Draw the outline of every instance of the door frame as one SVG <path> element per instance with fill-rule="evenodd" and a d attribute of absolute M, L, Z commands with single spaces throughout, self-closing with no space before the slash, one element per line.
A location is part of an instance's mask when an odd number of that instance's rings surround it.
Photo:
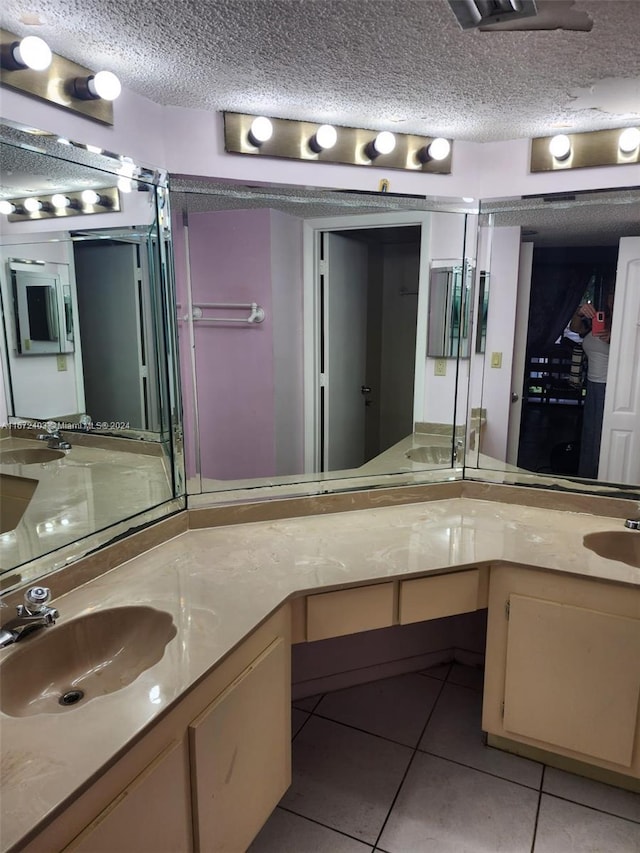
<path fill-rule="evenodd" d="M 304 473 L 320 473 L 320 390 L 327 382 L 326 374 L 321 374 L 321 344 L 320 325 L 321 315 L 320 292 L 322 272 L 320 266 L 320 240 L 322 232 L 388 228 L 399 226 L 421 226 L 416 339 L 416 356 L 414 360 L 414 393 L 413 416 L 414 424 L 424 407 L 424 386 L 425 382 L 430 234 L 430 212 L 390 212 L 348 216 L 338 216 L 308 219 L 303 221 L 303 365 L 304 405 Z"/>

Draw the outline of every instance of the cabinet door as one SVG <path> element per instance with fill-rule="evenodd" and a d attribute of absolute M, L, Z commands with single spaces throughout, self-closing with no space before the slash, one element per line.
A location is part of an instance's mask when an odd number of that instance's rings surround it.
<path fill-rule="evenodd" d="M 290 662 L 288 644 L 279 637 L 233 682 L 205 710 L 189 727 L 196 850 L 205 853 L 237 853 L 245 851 L 291 783 L 290 696 Z"/>
<path fill-rule="evenodd" d="M 65 849 L 65 853 L 170 853 L 184 853 L 191 849 L 191 819 L 186 751 L 186 744 L 180 743 L 169 747 L 133 782 Z"/>
<path fill-rule="evenodd" d="M 504 730 L 629 767 L 632 759 L 640 692 L 640 623 L 634 619 L 514 594 L 510 596 L 504 705 Z"/>
<path fill-rule="evenodd" d="M 490 736 L 490 743 L 553 764 L 552 755 L 560 756 L 558 765 L 578 770 L 588 764 L 627 777 L 640 778 L 640 589 L 587 578 L 504 565 L 491 569 L 482 727 Z"/>

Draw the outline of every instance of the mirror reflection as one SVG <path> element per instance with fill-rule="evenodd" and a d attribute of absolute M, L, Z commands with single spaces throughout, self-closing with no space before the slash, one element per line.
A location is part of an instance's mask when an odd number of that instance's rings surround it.
<path fill-rule="evenodd" d="M 532 199 L 495 201 L 481 206 L 479 259 L 484 255 L 492 279 L 485 356 L 473 362 L 470 405 L 481 408 L 486 418 L 471 465 L 479 469 L 509 472 L 509 481 L 547 484 L 561 478 L 569 479 L 575 488 L 593 489 L 598 484 L 640 485 L 640 229 L 640 192 L 634 189 Z"/>
<path fill-rule="evenodd" d="M 459 275 L 459 287 L 446 302 L 438 302 L 428 283 L 433 269 L 465 269 L 465 256 L 474 254 L 463 205 L 440 206 L 425 199 L 281 187 L 249 187 L 173 177 L 172 182 L 172 231 L 175 256 L 189 491 L 193 493 L 266 488 L 292 494 L 322 489 L 376 484 L 395 474 L 399 483 L 448 478 L 460 465 L 466 405 L 459 406 L 458 389 L 466 394 L 466 377 L 461 382 L 456 366 L 457 348 L 432 356 L 427 318 L 442 313 L 442 324 L 455 324 L 455 335 L 469 335 L 461 312 L 471 276 Z"/>
<path fill-rule="evenodd" d="M 167 310 L 173 303 L 164 271 L 167 231 L 162 223 L 165 190 L 131 177 L 120 183 L 120 201 L 116 212 L 40 217 L 1 216 L 0 279 L 2 314 L 0 337 L 2 376 L 0 470 L 2 503 L 0 541 L 0 569 L 15 568 L 149 510 L 162 515 L 162 507 L 180 493 L 180 466 L 172 450 L 172 432 L 178 410 L 170 353 L 173 317 Z M 116 186 L 117 175 L 47 156 L 39 152 L 2 142 L 2 199 L 74 192 L 80 188 L 97 191 Z"/>

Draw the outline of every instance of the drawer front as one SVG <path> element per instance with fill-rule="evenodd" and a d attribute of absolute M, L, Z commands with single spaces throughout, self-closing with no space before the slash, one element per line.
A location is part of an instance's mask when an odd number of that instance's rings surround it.
<path fill-rule="evenodd" d="M 480 573 L 478 569 L 404 581 L 400 586 L 400 624 L 407 624 L 478 610 L 479 582 Z"/>
<path fill-rule="evenodd" d="M 323 639 L 391 626 L 394 621 L 394 583 L 386 583 L 307 596 L 307 640 L 311 641 Z"/>

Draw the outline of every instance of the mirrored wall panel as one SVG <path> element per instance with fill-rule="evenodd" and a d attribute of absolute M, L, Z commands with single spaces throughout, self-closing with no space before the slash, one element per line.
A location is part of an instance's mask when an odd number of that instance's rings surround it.
<path fill-rule="evenodd" d="M 479 440 L 467 455 L 468 470 L 465 476 L 635 497 L 640 490 L 640 191 L 635 188 L 513 200 L 508 198 L 481 205 L 477 264 L 486 270 L 491 291 L 484 334 L 476 330 L 476 341 L 483 341 L 484 352 L 472 356 L 469 408 L 480 418 Z"/>
<path fill-rule="evenodd" d="M 167 191 L 129 162 L 103 157 L 112 172 L 62 158 L 70 146 L 49 137 L 17 139 L 18 131 L 8 127 L 0 153 L 2 160 L 0 270 L 1 303 L 0 358 L 2 377 L 0 452 L 1 495 L 0 566 L 4 573 L 85 540 L 92 549 L 127 530 L 126 519 L 132 528 L 179 508 L 175 499 L 184 493 L 183 462 L 174 440 L 180 437 L 179 396 L 175 368 L 175 305 L 168 273 L 169 228 L 166 212 Z M 47 148 L 58 145 L 60 157 L 36 149 L 45 138 Z M 38 574 L 46 570 L 46 562 L 39 561 Z M 83 555 L 81 543 L 73 554 Z"/>
<path fill-rule="evenodd" d="M 185 441 L 189 492 L 229 499 L 229 491 L 248 497 L 311 493 L 339 489 L 443 480 L 461 476 L 468 371 L 458 365 L 458 342 L 433 356 L 430 338 L 444 329 L 458 341 L 469 332 L 464 289 L 472 287 L 476 228 L 463 203 L 442 204 L 422 198 L 268 186 L 225 185 L 171 176 L 172 230 L 178 300 L 178 323 L 185 408 Z M 430 285 L 436 270 L 450 270 L 458 285 L 442 298 Z"/>

